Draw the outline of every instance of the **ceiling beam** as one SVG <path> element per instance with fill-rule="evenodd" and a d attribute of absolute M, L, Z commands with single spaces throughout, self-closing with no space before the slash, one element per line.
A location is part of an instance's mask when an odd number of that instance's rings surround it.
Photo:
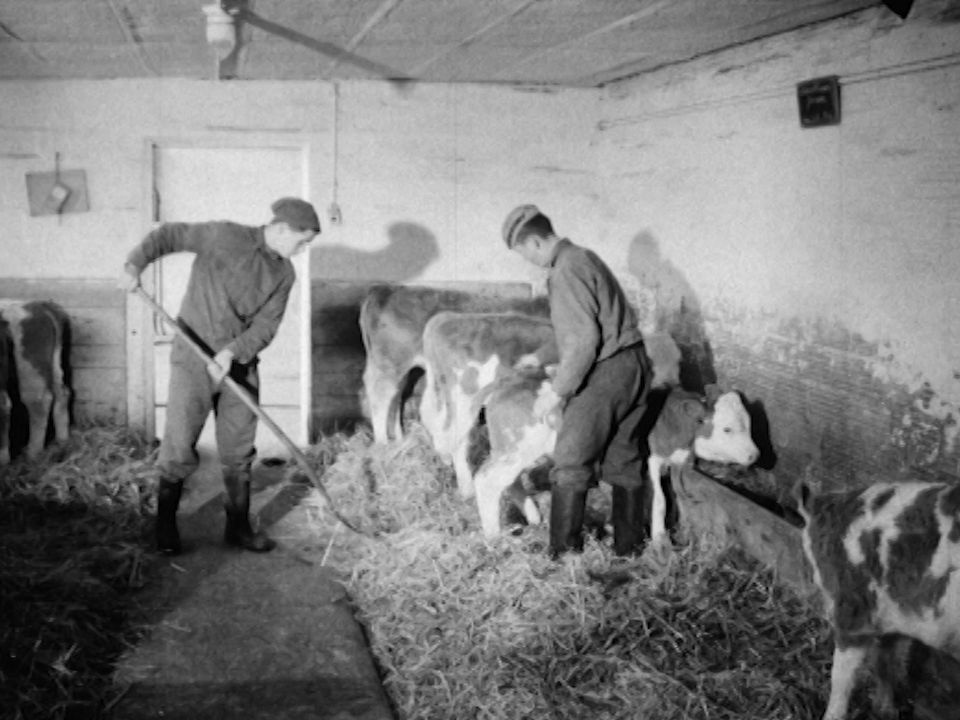
<path fill-rule="evenodd" d="M 461 51 L 483 37 L 496 28 L 519 15 L 540 0 L 526 0 L 521 5 L 499 17 L 481 28 L 457 44 L 442 51 L 411 69 L 410 75 L 415 78 L 419 77 L 426 69 L 451 53 Z"/>
<path fill-rule="evenodd" d="M 135 19 L 126 4 L 118 5 L 118 0 L 105 0 L 128 44 L 132 47 L 143 69 L 149 74 L 158 75 L 157 71 L 150 63 L 146 56 L 137 28 Z"/>
<path fill-rule="evenodd" d="M 389 16 L 404 0 L 384 0 L 378 9 L 374 12 L 361 29 L 347 44 L 345 49 L 348 53 L 353 51 L 362 41 L 375 27 Z M 330 64 L 327 71 L 327 75 L 330 76 L 340 64 L 342 58 L 337 57 Z"/>
<path fill-rule="evenodd" d="M 525 56 L 507 68 L 497 73 L 495 77 L 501 77 L 516 68 L 525 65 L 531 61 L 552 53 L 571 48 L 613 31 L 621 27 L 634 23 L 655 13 L 665 6 L 671 4 L 672 0 L 656 0 L 645 8 L 580 36 L 540 49 Z"/>

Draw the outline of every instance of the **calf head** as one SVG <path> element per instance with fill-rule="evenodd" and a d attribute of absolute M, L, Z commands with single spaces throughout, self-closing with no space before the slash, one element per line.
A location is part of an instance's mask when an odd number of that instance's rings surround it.
<path fill-rule="evenodd" d="M 716 398 L 711 409 L 703 419 L 694 440 L 694 454 L 700 458 L 709 461 L 749 466 L 759 458 L 759 451 L 751 436 L 750 417 L 739 394 L 735 392 L 727 392 Z"/>

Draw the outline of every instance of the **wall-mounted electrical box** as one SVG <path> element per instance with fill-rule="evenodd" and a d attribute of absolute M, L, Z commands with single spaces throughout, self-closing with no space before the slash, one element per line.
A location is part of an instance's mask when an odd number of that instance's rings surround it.
<path fill-rule="evenodd" d="M 839 80 L 837 76 L 827 76 L 798 83 L 797 87 L 800 121 L 801 128 L 807 128 L 839 124 L 841 116 Z"/>

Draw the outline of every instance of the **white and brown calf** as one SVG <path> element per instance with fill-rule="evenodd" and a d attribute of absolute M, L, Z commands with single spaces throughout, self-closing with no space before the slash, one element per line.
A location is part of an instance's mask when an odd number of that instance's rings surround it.
<path fill-rule="evenodd" d="M 915 639 L 960 661 L 960 485 L 914 481 L 910 482 L 880 482 L 864 490 L 816 496 L 802 483 L 798 488 L 799 510 L 806 523 L 802 538 L 815 581 L 822 591 L 828 618 L 834 629 L 835 646 L 831 676 L 831 690 L 824 720 L 842 720 L 846 715 L 857 671 L 881 638 L 897 635 Z M 891 707 L 889 699 L 882 699 L 879 707 Z"/>
<path fill-rule="evenodd" d="M 69 335 L 69 320 L 65 312 L 57 304 L 46 301 L 0 300 L 0 316 L 6 323 L 12 348 L 12 360 L 8 382 L 15 377 L 20 400 L 26 408 L 29 419 L 29 437 L 25 452 L 27 458 L 35 458 L 44 448 L 48 425 L 52 415 L 56 442 L 66 442 L 69 436 L 69 405 L 70 393 L 65 380 L 66 370 L 65 344 Z M 9 461 L 9 426 L 8 422 L 4 444 Z M 5 459 L 0 447 L 0 463 Z"/>
<path fill-rule="evenodd" d="M 525 484 L 526 475 L 532 467 L 542 468 L 554 451 L 561 415 L 557 410 L 546 418 L 541 418 L 538 406 L 540 398 L 549 396 L 552 391 L 549 378 L 543 369 L 530 369 L 505 376 L 486 390 L 481 400 L 484 406 L 490 449 L 489 457 L 478 469 L 474 478 L 475 490 L 482 530 L 486 536 L 493 537 L 501 532 L 500 503 L 505 491 L 509 491 L 509 496 L 521 509 L 529 525 L 539 525 L 542 514 L 531 496 L 542 488 Z"/>
<path fill-rule="evenodd" d="M 666 500 L 661 477 L 668 468 L 675 488 L 680 468 L 690 461 L 691 457 L 727 464 L 748 466 L 757 461 L 760 452 L 752 438 L 750 417 L 738 392 L 721 393 L 716 386 L 708 386 L 706 397 L 678 389 L 670 389 L 648 436 L 649 451 L 648 472 L 652 487 L 651 542 L 655 548 L 666 544 Z"/>
<path fill-rule="evenodd" d="M 513 372 L 515 364 L 523 357 L 537 353 L 543 363 L 552 364 L 559 360 L 553 325 L 545 318 L 513 313 L 462 313 L 440 312 L 428 321 L 423 331 L 423 352 L 425 360 L 425 387 L 420 406 L 420 419 L 431 437 L 438 453 L 454 467 L 459 489 L 463 497 L 473 497 L 473 474 L 468 463 L 468 442 L 481 410 L 479 399 L 489 386 L 504 375 Z"/>
<path fill-rule="evenodd" d="M 372 425 L 375 443 L 383 443 L 402 434 L 404 392 L 414 368 L 423 368 L 423 331 L 429 319 L 441 311 L 466 312 L 516 312 L 543 317 L 550 313 L 546 297 L 526 298 L 506 298 L 485 294 L 417 286 L 379 285 L 371 288 L 361 306 L 359 322 L 366 354 L 366 360 L 363 378 L 365 400 Z"/>

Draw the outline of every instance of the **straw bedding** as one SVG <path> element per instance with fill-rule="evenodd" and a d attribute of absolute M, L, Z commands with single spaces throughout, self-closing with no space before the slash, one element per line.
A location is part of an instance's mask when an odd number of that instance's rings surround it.
<path fill-rule="evenodd" d="M 811 605 L 774 584 L 766 571 L 742 555 L 687 541 L 665 560 L 621 560 L 611 554 L 608 538 L 589 538 L 585 552 L 554 563 L 546 556 L 546 530 L 534 527 L 487 542 L 481 537 L 474 503 L 460 500 L 451 473 L 434 454 L 421 430 L 417 428 L 404 442 L 374 447 L 365 433 L 326 437 L 308 453 L 339 509 L 364 529 L 382 534 L 378 541 L 339 532 L 331 536 L 330 520 L 315 497 L 307 504 L 317 532 L 336 547 L 329 557 L 349 588 L 399 720 L 486 718 L 798 719 L 819 718 L 829 682 L 829 630 Z M 136 639 L 131 597 L 153 571 L 145 535 L 155 486 L 150 445 L 125 430 L 93 427 L 76 432 L 68 448 L 32 464 L 18 462 L 3 471 L 0 486 L 0 718 L 105 718 L 119 691 L 110 684 L 113 661 Z M 602 487 L 590 494 L 594 515 L 605 516 L 609 499 Z"/>
<path fill-rule="evenodd" d="M 152 501 L 155 480 L 149 462 L 150 448 L 141 437 L 122 429 L 89 426 L 74 432 L 68 447 L 50 451 L 36 462 L 19 460 L 0 471 L 0 718 L 90 718 L 103 716 L 114 699 L 112 664 L 136 634 L 130 616 L 132 591 L 143 585 L 152 566 L 142 536 L 149 497 Z"/>
<path fill-rule="evenodd" d="M 366 529 L 384 533 L 380 542 L 342 534 L 333 539 L 341 546 L 332 563 L 343 573 L 383 674 L 384 684 L 401 720 L 455 718 L 610 718 L 679 719 L 756 718 L 762 720 L 820 718 L 829 681 L 830 630 L 811 603 L 776 585 L 767 571 L 739 552 L 713 548 L 689 539 L 664 560 L 623 560 L 612 555 L 609 539 L 590 538 L 584 553 L 553 562 L 546 556 L 547 531 L 534 527 L 487 542 L 482 537 L 474 504 L 460 500 L 449 472 L 438 463 L 420 429 L 402 442 L 383 447 L 372 446 L 366 435 L 325 439 L 311 451 L 315 463 L 325 471 L 324 482 L 339 509 Z M 314 511 L 318 532 L 329 533 L 329 520 L 319 508 Z M 606 496 L 601 485 L 590 500 L 602 513 Z"/>

